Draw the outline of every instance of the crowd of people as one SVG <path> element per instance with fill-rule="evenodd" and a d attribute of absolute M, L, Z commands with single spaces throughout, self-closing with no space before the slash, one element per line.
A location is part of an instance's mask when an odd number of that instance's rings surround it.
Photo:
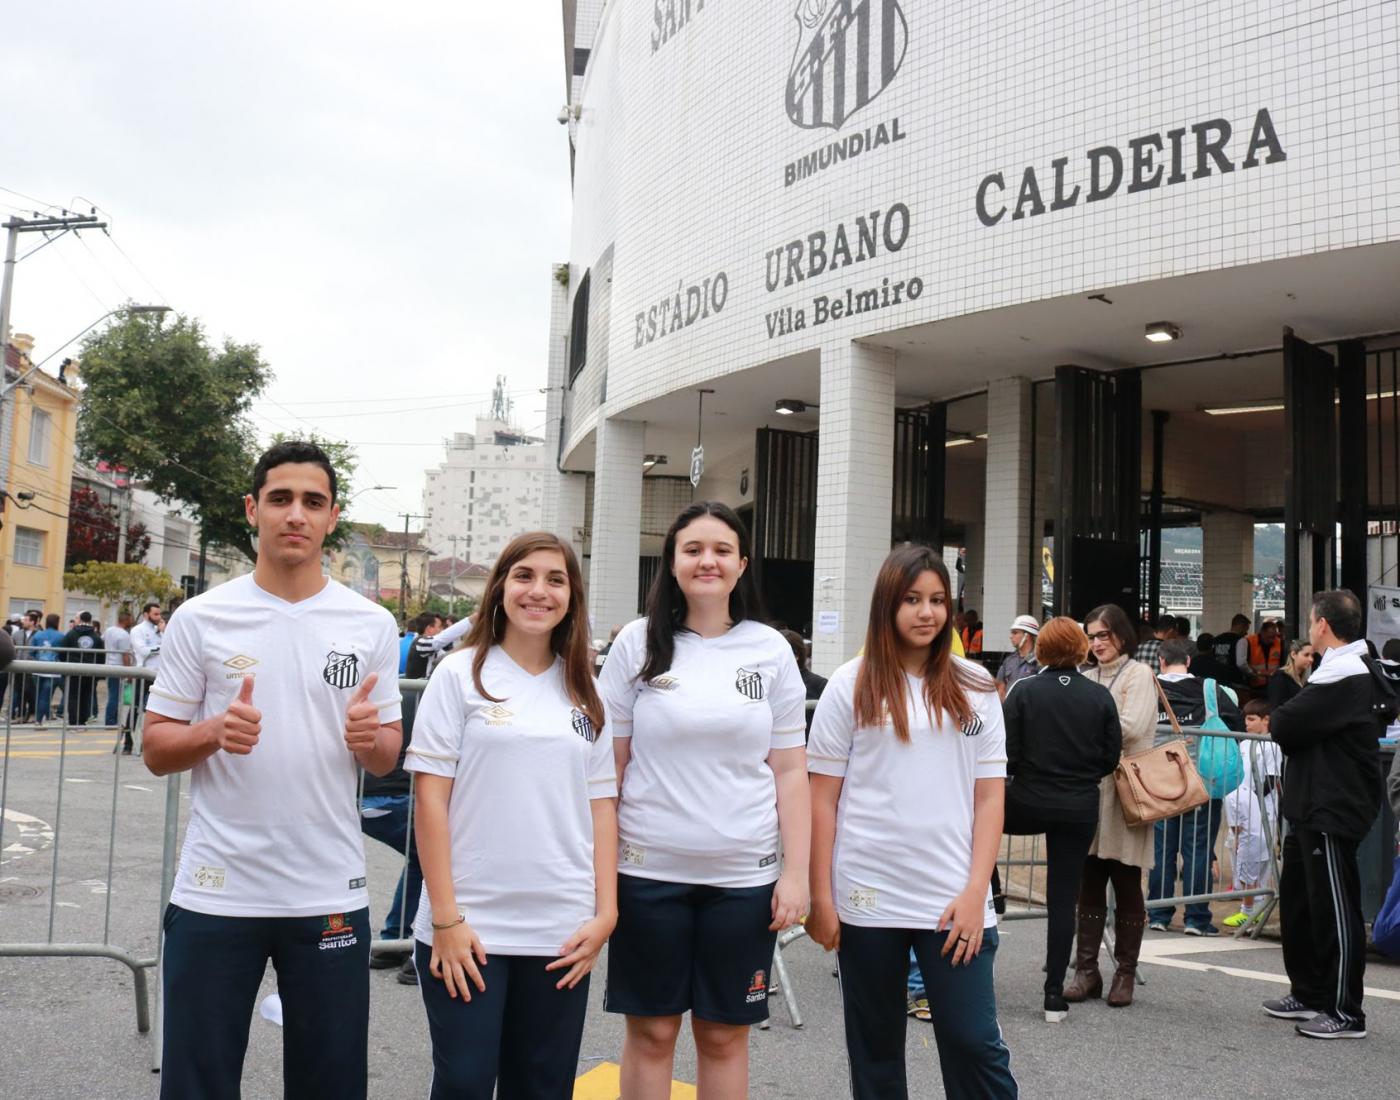
<path fill-rule="evenodd" d="M 1105 604 L 1083 619 L 1018 617 L 995 676 L 974 659 L 984 640 L 976 612 L 958 614 L 950 571 L 929 547 L 895 548 L 874 577 L 863 648 L 825 681 L 808 670 L 804 641 L 765 624 L 744 523 L 723 503 L 695 502 L 670 525 L 644 616 L 618 629 L 598 670 L 578 561 L 568 543 L 544 531 L 518 535 L 497 559 L 474 617 L 453 625 L 426 613 L 401 637 L 391 614 L 323 576 L 319 550 L 337 515 L 334 467 L 316 445 L 286 441 L 259 459 L 245 509 L 259 536 L 256 570 L 184 603 L 158 638 L 159 673 L 147 700 L 144 764 L 157 775 L 192 770 L 190 822 L 164 923 L 163 1097 L 237 1097 L 254 998 L 269 959 L 282 995 L 286 1096 L 366 1096 L 371 925 L 362 832 L 410 853 L 380 939 L 412 941 L 412 953 L 390 961 L 420 989 L 432 1051 L 434 1098 L 571 1096 L 593 971 L 608 944 L 605 1009 L 625 1017 L 620 1090 L 630 1100 L 669 1096 L 677 1038 L 689 1012 L 701 1098 L 747 1096 L 750 1026 L 766 1019 L 777 935 L 802 921 L 811 940 L 836 954 L 853 1096 L 903 1098 L 910 984 L 916 974 L 950 1098 L 1018 1095 L 998 1017 L 992 965 L 998 949 L 997 857 L 1004 834 L 1047 837 L 1044 1018 L 1060 1022 L 1075 1002 L 1131 1006 L 1143 931 L 1170 924 L 1169 899 L 1186 899 L 1186 930 L 1209 936 L 1214 834 L 1223 820 L 1237 839 L 1236 882 L 1259 889 L 1267 854 L 1244 839 L 1279 810 L 1288 824 L 1279 892 L 1291 993 L 1262 1007 L 1315 1039 L 1365 1036 L 1356 845 L 1378 808 L 1378 726 L 1356 597 L 1336 591 L 1315 596 L 1309 621 L 1317 668 L 1265 628 L 1191 641 L 1163 619 L 1143 639 L 1120 607 Z M 1164 716 L 1187 728 L 1268 732 L 1288 767 L 1269 766 L 1186 817 L 1143 823 L 1126 816 L 1113 776 L 1124 760 L 1155 748 Z M 1276 675 L 1306 684 L 1277 706 L 1269 698 Z M 399 694 L 399 676 L 428 680 L 420 698 Z M 1114 966 L 1107 980 L 1098 963 L 1110 923 Z"/>
<path fill-rule="evenodd" d="M 66 633 L 60 630 L 60 615 L 32 610 L 11 619 L 5 627 L 19 657 L 48 664 L 117 666 L 157 669 L 165 621 L 160 603 L 151 602 L 143 607 L 139 624 L 134 622 L 130 610 L 123 606 L 107 629 L 86 610 L 71 617 Z M 32 722 L 41 730 L 58 714 L 70 725 L 86 725 L 98 717 L 99 680 L 105 692 L 104 726 L 122 730 L 122 739 L 114 749 L 131 755 L 133 745 L 132 732 L 143 704 L 145 684 L 119 678 L 59 672 L 17 675 L 11 688 L 7 679 L 0 680 L 0 707 L 9 689 L 11 721 Z"/>

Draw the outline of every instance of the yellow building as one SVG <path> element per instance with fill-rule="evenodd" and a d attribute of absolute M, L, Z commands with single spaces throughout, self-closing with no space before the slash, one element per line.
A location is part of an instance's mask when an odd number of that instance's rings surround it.
<path fill-rule="evenodd" d="M 427 588 L 432 550 L 425 545 L 421 530 L 407 533 L 386 530 L 382 525 L 352 522 L 350 537 L 345 547 L 327 553 L 325 567 L 329 575 L 372 600 L 386 600 L 397 604 L 403 571 L 404 556 L 407 549 L 408 588 L 407 601 L 411 607 Z"/>
<path fill-rule="evenodd" d="M 67 537 L 67 518 L 75 458 L 78 393 L 73 387 L 40 370 L 31 371 L 32 337 L 16 333 L 5 350 L 4 383 L 7 390 L 0 411 L 0 484 L 6 492 L 0 531 L 0 607 L 8 619 L 30 609 L 64 614 L 63 576 Z"/>

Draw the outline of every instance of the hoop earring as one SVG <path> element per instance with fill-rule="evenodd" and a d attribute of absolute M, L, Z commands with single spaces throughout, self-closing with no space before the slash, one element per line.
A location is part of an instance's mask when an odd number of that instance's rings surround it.
<path fill-rule="evenodd" d="M 502 605 L 497 603 L 493 611 L 492 623 L 493 631 L 493 640 L 499 641 L 501 633 L 499 621 L 499 615 L 502 609 Z"/>

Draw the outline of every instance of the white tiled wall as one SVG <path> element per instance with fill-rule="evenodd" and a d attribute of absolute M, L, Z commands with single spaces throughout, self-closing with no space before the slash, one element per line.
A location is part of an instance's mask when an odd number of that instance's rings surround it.
<path fill-rule="evenodd" d="M 888 86 L 837 129 L 801 129 L 786 115 L 786 84 L 802 30 L 793 3 L 707 4 L 655 51 L 652 0 L 608 0 L 592 37 L 589 70 L 580 87 L 571 261 L 575 281 L 613 246 L 612 282 L 593 286 L 594 299 L 607 301 L 607 411 L 614 415 L 642 401 L 789 354 L 902 326 L 1092 289 L 1400 238 L 1400 4 L 1370 0 L 1167 0 L 1097 4 L 1029 0 L 937 5 L 900 0 L 909 41 L 902 63 Z M 1220 118 L 1236 130 L 1225 149 L 1237 169 L 1196 179 L 1192 138 L 1185 182 L 1128 194 L 1130 164 L 1115 196 L 1087 203 L 1087 150 L 1110 144 L 1130 157 L 1130 140 Z M 815 232 L 856 234 L 856 218 L 899 205 L 909 210 L 909 236 L 900 250 L 768 291 L 766 254 Z M 975 202 L 980 181 L 999 171 L 1013 203 L 1025 166 L 1035 166 L 1046 205 L 1053 199 L 1053 160 L 1068 157 L 1067 180 L 1086 189 L 1072 208 L 982 225 Z M 729 288 L 722 311 L 637 347 L 636 315 L 723 272 Z M 919 299 L 817 326 L 811 318 L 814 297 L 879 286 L 885 280 L 923 280 Z M 903 138 L 787 185 L 785 167 L 831 143 L 897 120 Z M 1249 132 L 1259 110 L 1268 109 L 1287 160 L 1243 168 Z M 571 450 L 596 424 L 599 366 L 590 362 L 569 427 Z M 785 307 L 808 309 L 808 328 L 769 338 L 767 317 Z"/>

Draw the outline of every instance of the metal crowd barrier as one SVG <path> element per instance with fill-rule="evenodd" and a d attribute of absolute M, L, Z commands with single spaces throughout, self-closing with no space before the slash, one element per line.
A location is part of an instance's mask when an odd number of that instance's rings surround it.
<path fill-rule="evenodd" d="M 1250 920 L 1233 931 L 1234 938 L 1259 936 L 1277 903 L 1281 817 L 1277 796 L 1255 803 L 1263 841 L 1259 883 L 1247 889 L 1213 888 L 1217 882 L 1223 884 L 1227 853 L 1231 877 L 1237 873 L 1238 844 L 1242 834 L 1232 843 L 1222 800 L 1214 800 L 1183 815 L 1154 824 L 1154 872 L 1144 871 L 1144 895 L 1149 911 L 1181 908 L 1188 905 L 1252 898 L 1261 905 Z M 1002 920 L 1038 919 L 1046 916 L 1044 888 L 1037 888 L 1038 873 L 1043 877 L 1047 864 L 1042 854 L 1043 836 L 1004 837 L 998 867 L 1007 901 L 1021 905 L 1004 913 Z M 1204 736 L 1220 737 L 1238 743 L 1245 775 L 1240 787 L 1254 797 L 1265 787 L 1268 758 L 1273 742 L 1267 737 L 1229 731 L 1204 731 L 1194 727 L 1182 727 L 1181 736 L 1193 750 L 1193 761 L 1199 755 L 1195 745 Z M 1151 885 L 1162 876 L 1166 835 L 1173 831 L 1181 838 L 1171 859 L 1183 855 L 1180 871 L 1173 866 L 1173 891 L 1153 899 Z M 1210 837 L 1203 878 L 1199 868 L 1188 864 L 1184 853 L 1193 846 L 1183 838 L 1198 835 L 1203 828 Z M 1170 726 L 1158 726 L 1159 741 L 1179 738 Z"/>
<path fill-rule="evenodd" d="M 142 721 L 139 704 L 145 692 L 138 686 L 132 704 L 120 704 L 117 726 L 94 726 L 76 719 L 95 717 L 99 680 L 118 692 L 126 682 L 144 686 L 155 674 L 143 668 L 45 661 L 13 661 L 0 684 L 4 728 L 3 753 L 0 757 L 0 901 L 7 902 L 3 927 L 10 934 L 29 932 L 42 922 L 44 933 L 16 942 L 0 942 L 0 957 L 91 957 L 112 959 L 130 968 L 133 977 L 137 1026 L 143 1034 L 151 1028 L 146 972 L 157 960 L 113 941 L 112 916 L 121 766 L 116 750 L 122 738 L 123 723 L 129 723 L 139 744 Z M 110 809 L 106 838 L 105 877 L 73 883 L 59 881 L 64 842 L 90 853 L 95 837 L 81 835 L 69 841 L 64 822 L 70 756 L 108 753 L 112 754 Z M 52 790 L 53 818 L 51 827 L 35 816 L 11 809 L 11 780 L 16 760 L 51 758 L 57 748 L 57 778 Z M 101 937 L 57 938 L 58 909 L 78 906 L 76 902 L 59 900 L 60 888 L 77 885 L 104 896 Z M 45 887 L 25 881 L 19 860 L 40 854 L 46 846 L 51 852 L 47 877 L 47 903 L 37 922 L 27 921 L 22 903 L 43 894 Z M 173 777 L 166 798 L 168 826 L 172 811 L 178 811 L 178 777 Z M 25 719 L 44 719 L 24 732 Z M 61 693 L 63 703 L 53 715 L 55 696 Z M 84 776 L 78 782 L 93 782 Z"/>

